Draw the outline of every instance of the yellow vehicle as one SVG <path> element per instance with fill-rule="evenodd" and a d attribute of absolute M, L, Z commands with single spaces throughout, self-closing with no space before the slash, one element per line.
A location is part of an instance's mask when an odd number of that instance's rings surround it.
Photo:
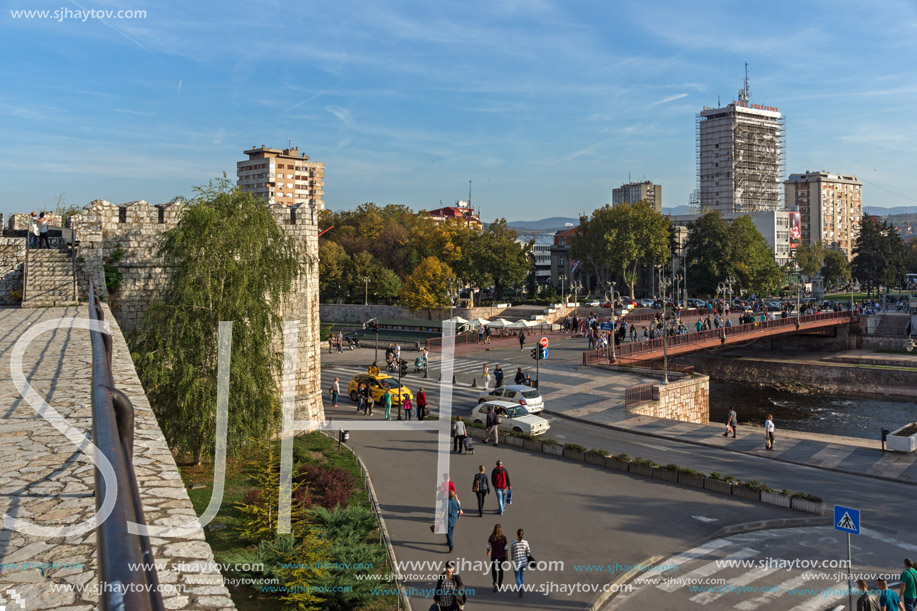
<path fill-rule="evenodd" d="M 374 401 L 378 404 L 386 390 L 390 390 L 392 399 L 392 405 L 401 405 L 402 401 L 402 396 L 409 398 L 413 403 L 414 398 L 411 392 L 407 387 L 402 385 L 399 389 L 397 378 L 379 372 L 377 368 L 370 368 L 367 373 L 355 375 L 351 380 L 348 386 L 348 393 L 350 397 L 355 403 L 359 401 L 357 393 L 359 383 L 368 384 L 372 394 Z"/>

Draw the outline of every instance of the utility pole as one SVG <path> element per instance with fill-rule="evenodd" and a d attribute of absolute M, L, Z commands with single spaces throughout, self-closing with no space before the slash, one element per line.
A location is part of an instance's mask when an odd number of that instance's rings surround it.
<path fill-rule="evenodd" d="M 663 358 L 664 384 L 668 385 L 667 355 L 666 308 L 666 301 L 663 296 L 662 328 L 664 357 Z M 662 277 L 660 279 L 660 287 L 664 297 L 665 291 L 673 282 Z"/>
<path fill-rule="evenodd" d="M 365 284 L 365 288 L 364 305 L 368 305 L 368 287 L 369 277 L 365 275 L 363 279 Z"/>

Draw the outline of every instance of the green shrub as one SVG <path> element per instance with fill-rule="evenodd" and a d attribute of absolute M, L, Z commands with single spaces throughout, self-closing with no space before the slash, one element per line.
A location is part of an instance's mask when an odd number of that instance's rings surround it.
<path fill-rule="evenodd" d="M 544 445 L 556 446 L 559 443 L 555 440 L 550 438 L 542 438 L 541 440 Z"/>
<path fill-rule="evenodd" d="M 573 443 L 565 443 L 564 448 L 572 451 L 576 451 L 585 453 L 588 449 L 586 447 L 579 444 Z"/>
<path fill-rule="evenodd" d="M 625 462 L 631 462 L 631 458 L 628 454 L 624 453 L 620 453 L 622 454 L 615 455 L 614 458 L 620 461 Z"/>
<path fill-rule="evenodd" d="M 653 468 L 659 467 L 658 463 L 649 459 L 640 458 L 636 458 L 631 461 L 635 464 L 647 466 Z"/>
<path fill-rule="evenodd" d="M 604 457 L 608 457 L 611 453 L 606 450 L 598 448 L 594 448 L 589 450 L 588 451 L 587 453 L 596 455 Z"/>

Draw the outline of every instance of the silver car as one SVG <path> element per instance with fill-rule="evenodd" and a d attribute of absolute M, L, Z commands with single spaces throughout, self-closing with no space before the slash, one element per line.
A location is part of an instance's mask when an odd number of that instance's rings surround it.
<path fill-rule="evenodd" d="M 485 425 L 488 407 L 494 409 L 501 418 L 500 429 L 534 435 L 541 435 L 549 430 L 550 424 L 546 419 L 533 415 L 523 406 L 504 401 L 493 401 L 480 403 L 472 410 L 471 419 L 477 423 Z"/>
<path fill-rule="evenodd" d="M 478 403 L 492 400 L 505 401 L 525 406 L 529 413 L 538 413 L 544 410 L 543 399 L 538 389 L 523 385 L 507 385 L 509 386 L 500 387 L 483 394 L 479 396 Z"/>

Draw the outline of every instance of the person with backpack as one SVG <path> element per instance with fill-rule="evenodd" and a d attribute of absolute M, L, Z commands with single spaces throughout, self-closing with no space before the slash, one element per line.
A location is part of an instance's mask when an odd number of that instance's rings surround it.
<path fill-rule="evenodd" d="M 449 498 L 445 510 L 440 519 L 447 518 L 447 539 L 448 551 L 452 552 L 454 548 L 454 529 L 460 516 L 464 514 L 456 494 L 455 490 L 449 490 Z"/>
<path fill-rule="evenodd" d="M 490 491 L 488 479 L 485 473 L 485 465 L 479 465 L 479 472 L 475 475 L 473 480 L 472 491 L 476 494 L 478 503 L 479 517 L 483 517 L 483 508 L 485 497 Z"/>
<path fill-rule="evenodd" d="M 917 570 L 915 570 L 913 561 L 909 558 L 904 559 L 905 570 L 901 574 L 900 578 L 899 595 L 904 605 L 905 611 L 915 611 L 915 606 L 917 606 Z"/>
<path fill-rule="evenodd" d="M 510 478 L 508 472 L 502 465 L 502 461 L 498 460 L 495 467 L 492 471 L 491 476 L 491 481 L 497 497 L 498 503 L 498 514 L 503 515 L 505 509 L 508 492 L 511 490 Z"/>
<path fill-rule="evenodd" d="M 502 525 L 498 523 L 495 526 L 487 542 L 487 555 L 489 556 L 491 564 L 491 572 L 493 584 L 493 591 L 496 592 L 503 583 L 504 573 L 504 566 L 507 560 L 507 553 L 509 548 L 507 540 L 502 531 Z"/>
<path fill-rule="evenodd" d="M 404 413 L 405 419 L 410 422 L 411 419 L 412 405 L 410 397 L 404 395 L 402 399 L 402 406 Z"/>

